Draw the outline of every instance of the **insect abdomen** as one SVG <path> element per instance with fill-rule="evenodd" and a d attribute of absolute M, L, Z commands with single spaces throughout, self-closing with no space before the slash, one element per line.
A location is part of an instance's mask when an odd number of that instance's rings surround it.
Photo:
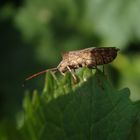
<path fill-rule="evenodd" d="M 96 64 L 96 65 L 100 65 L 107 64 L 111 62 L 116 58 L 118 49 L 114 48 L 104 48 L 100 49 L 98 48 L 93 51 L 95 52 L 92 52 L 93 58 L 94 60 L 95 58 Z"/>

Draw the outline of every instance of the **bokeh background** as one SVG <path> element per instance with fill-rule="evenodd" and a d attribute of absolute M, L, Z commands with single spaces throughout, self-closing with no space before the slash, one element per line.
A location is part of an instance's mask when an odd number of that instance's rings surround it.
<path fill-rule="evenodd" d="M 0 5 L 0 83 L 0 129 L 1 131 L 6 124 L 15 124 L 16 119 L 22 108 L 22 102 L 25 92 L 36 89 L 41 92 L 43 88 L 45 75 L 40 76 L 33 79 L 26 83 L 25 87 L 21 87 L 23 82 L 26 77 L 41 70 L 57 66 L 61 59 L 61 54 L 66 51 L 81 49 L 94 46 L 99 47 L 106 47 L 115 46 L 121 49 L 117 58 L 111 65 L 106 66 L 106 72 L 115 87 L 119 89 L 127 87 L 132 91 L 130 97 L 132 101 L 136 101 L 140 99 L 140 0 L 108 0 L 47 0 L 1 0 Z"/>

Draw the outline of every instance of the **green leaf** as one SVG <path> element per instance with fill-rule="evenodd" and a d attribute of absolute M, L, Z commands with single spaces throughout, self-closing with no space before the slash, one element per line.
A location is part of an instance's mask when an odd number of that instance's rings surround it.
<path fill-rule="evenodd" d="M 34 100 L 29 103 L 26 97 L 25 104 L 29 104 L 25 108 L 25 120 L 24 124 L 20 130 L 26 138 L 24 139 L 37 140 L 72 140 L 95 140 L 93 139 L 102 140 L 123 140 L 127 138 L 131 132 L 130 130 L 137 119 L 139 111 L 140 103 L 138 102 L 134 103 L 130 101 L 129 96 L 130 94 L 128 89 L 124 89 L 119 91 L 113 88 L 107 78 L 103 73 L 98 71 L 94 75 L 90 69 L 84 69 L 78 72 L 78 77 L 80 74 L 80 80 L 78 84 L 72 84 L 72 79 L 70 74 L 67 74 L 64 78 L 59 78 L 57 82 L 49 72 L 48 72 L 45 87 L 44 92 L 40 97 L 36 92 L 33 96 Z M 49 98 L 49 100 L 46 99 Z"/>

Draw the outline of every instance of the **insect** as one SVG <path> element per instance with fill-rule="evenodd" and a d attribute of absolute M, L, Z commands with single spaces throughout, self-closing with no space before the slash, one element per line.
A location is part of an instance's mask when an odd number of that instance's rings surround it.
<path fill-rule="evenodd" d="M 119 50 L 118 48 L 114 47 L 101 47 L 99 48 L 94 47 L 88 48 L 82 50 L 70 51 L 62 54 L 62 60 L 56 68 L 53 68 L 42 71 L 32 75 L 25 79 L 25 80 L 29 80 L 39 75 L 49 71 L 54 72 L 58 71 L 62 74 L 64 75 L 65 72 L 69 71 L 72 75 L 75 80 L 76 80 L 76 77 L 72 71 L 73 70 L 74 72 L 76 68 L 77 69 L 81 67 L 96 68 L 97 70 L 97 66 L 107 64 L 113 61 L 116 57 Z"/>

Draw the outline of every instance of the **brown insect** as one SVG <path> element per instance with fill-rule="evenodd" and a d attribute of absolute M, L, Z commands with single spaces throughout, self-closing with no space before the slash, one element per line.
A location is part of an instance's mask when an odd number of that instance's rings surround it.
<path fill-rule="evenodd" d="M 77 69 L 81 67 L 96 68 L 97 70 L 97 66 L 107 64 L 113 61 L 116 57 L 119 50 L 118 48 L 114 47 L 101 47 L 99 48 L 93 47 L 89 48 L 85 48 L 87 49 L 73 51 L 67 52 L 62 55 L 62 60 L 56 68 L 48 69 L 37 73 L 32 75 L 25 79 L 25 80 L 29 80 L 39 75 L 49 71 L 55 72 L 58 71 L 62 74 L 64 75 L 65 72 L 69 71 L 72 75 L 75 80 L 76 78 L 76 77 L 72 71 L 73 70 Z"/>

